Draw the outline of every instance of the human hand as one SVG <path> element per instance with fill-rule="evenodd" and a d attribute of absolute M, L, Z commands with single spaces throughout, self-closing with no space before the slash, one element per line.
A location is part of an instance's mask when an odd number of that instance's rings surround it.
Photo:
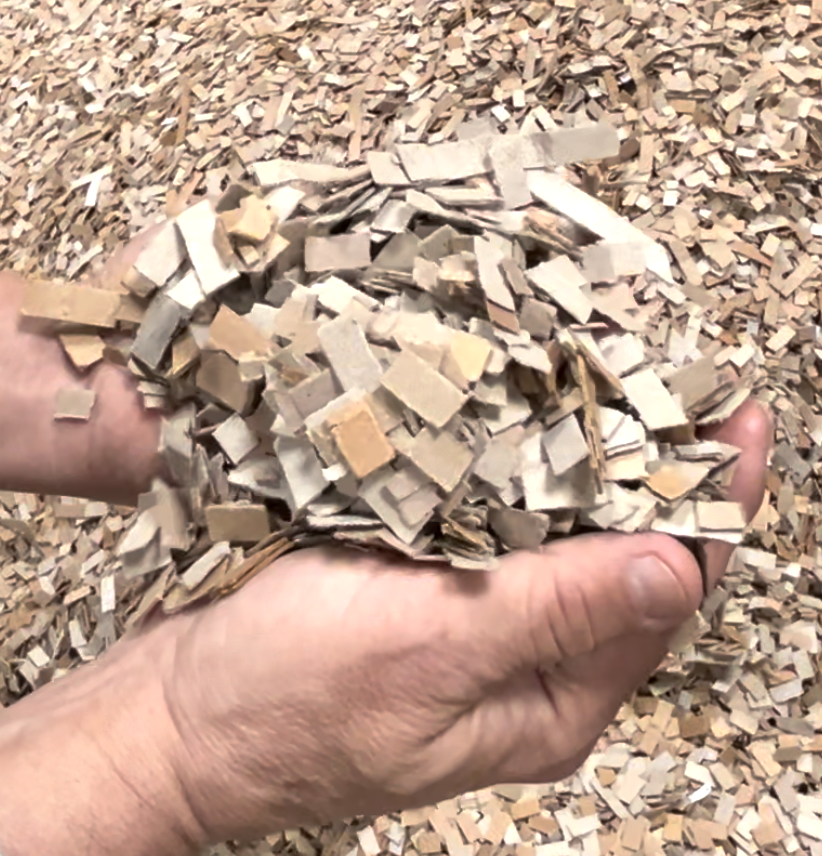
<path fill-rule="evenodd" d="M 674 540 L 660 535 L 598 535 L 556 543 L 538 554 L 512 554 L 495 575 L 463 574 L 423 565 L 387 566 L 384 560 L 348 551 L 306 551 L 283 558 L 229 599 L 214 606 L 176 617 L 123 642 L 98 662 L 26 699 L 2 719 L 0 755 L 14 789 L 0 794 L 0 829 L 46 793 L 43 775 L 58 788 L 82 766 L 84 810 L 51 811 L 57 835 L 77 834 L 76 818 L 90 817 L 88 854 L 116 849 L 125 854 L 177 852 L 180 847 L 299 824 L 435 801 L 444 796 L 502 781 L 545 781 L 563 778 L 580 764 L 621 703 L 662 660 L 670 633 L 697 608 L 702 592 L 701 576 L 690 554 Z M 142 411 L 129 378 L 111 365 L 86 376 L 99 392 L 98 410 L 88 426 L 53 423 L 53 395 L 62 384 L 79 382 L 56 343 L 16 327 L 20 281 L 0 279 L 0 365 L 11 370 L 0 373 L 0 482 L 4 487 L 127 499 L 144 487 L 156 467 L 157 419 Z M 771 424 L 759 408 L 749 403 L 713 436 L 744 448 L 731 491 L 752 517 L 761 500 Z M 732 550 L 724 544 L 709 545 L 709 579 L 715 585 Z M 111 807 L 108 837 L 99 815 Z"/>
<path fill-rule="evenodd" d="M 143 408 L 129 371 L 112 364 L 100 364 L 82 376 L 73 368 L 57 339 L 23 324 L 18 316 L 26 281 L 12 272 L 1 272 L 0 277 L 0 480 L 1 489 L 38 493 L 72 495 L 133 504 L 139 493 L 147 489 L 158 469 L 159 417 Z M 57 391 L 68 386 L 95 390 L 96 402 L 89 421 L 78 423 L 53 420 Z M 130 242 L 111 257 L 92 283 L 98 287 L 116 287 L 141 250 L 151 233 L 146 233 Z"/>
<path fill-rule="evenodd" d="M 186 617 L 177 636 L 173 671 L 165 675 L 165 697 L 179 736 L 178 775 L 206 840 L 217 840 L 434 801 L 494 783 L 558 780 L 570 774 L 586 757 L 622 702 L 662 661 L 670 635 L 698 606 L 703 593 L 700 571 L 688 551 L 668 536 L 601 534 L 557 542 L 536 553 L 518 553 L 505 558 L 498 573 L 483 575 L 394 563 L 350 551 L 307 550 L 283 558 L 227 600 Z M 750 402 L 712 436 L 743 448 L 730 492 L 752 518 L 761 502 L 772 425 L 760 407 Z M 732 548 L 712 543 L 708 549 L 708 577 L 713 586 L 723 572 Z"/>
<path fill-rule="evenodd" d="M 663 659 L 669 634 L 698 607 L 703 585 L 695 561 L 679 543 L 663 535 L 603 535 L 561 541 L 538 553 L 509 555 L 497 574 L 469 574 L 416 565 L 403 567 L 349 551 L 304 551 L 281 559 L 234 595 L 217 604 L 159 622 L 122 641 L 98 661 L 28 697 L 0 717 L 0 842 L 11 856 L 34 852 L 101 854 L 116 851 L 125 856 L 191 853 L 209 841 L 246 837 L 279 828 L 425 803 L 496 782 L 550 781 L 569 775 L 584 759 L 620 704 Z M 750 403 L 713 436 L 744 448 L 731 489 L 751 518 L 761 501 L 771 429 L 767 415 Z M 711 544 L 708 551 L 710 584 L 717 582 L 731 551 L 726 545 Z"/>

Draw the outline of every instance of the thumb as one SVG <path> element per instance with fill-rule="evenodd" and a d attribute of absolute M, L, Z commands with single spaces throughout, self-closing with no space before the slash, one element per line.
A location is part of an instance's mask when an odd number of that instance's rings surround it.
<path fill-rule="evenodd" d="M 494 670 L 493 680 L 505 680 L 518 670 L 545 668 L 591 652 L 619 638 L 647 633 L 666 634 L 684 622 L 699 606 L 703 594 L 701 574 L 692 554 L 672 537 L 655 533 L 628 535 L 609 533 L 566 539 L 544 547 L 540 552 L 514 554 L 504 560 L 502 570 L 492 576 L 488 587 L 476 604 L 483 613 L 475 623 L 484 640 L 485 663 Z"/>

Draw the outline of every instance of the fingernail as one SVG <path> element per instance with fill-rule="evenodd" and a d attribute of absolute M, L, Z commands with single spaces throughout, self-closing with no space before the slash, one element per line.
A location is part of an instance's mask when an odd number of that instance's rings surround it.
<path fill-rule="evenodd" d="M 628 571 L 640 614 L 653 621 L 676 627 L 693 612 L 688 600 L 687 594 L 674 571 L 655 556 L 650 555 L 636 558 L 629 564 Z"/>

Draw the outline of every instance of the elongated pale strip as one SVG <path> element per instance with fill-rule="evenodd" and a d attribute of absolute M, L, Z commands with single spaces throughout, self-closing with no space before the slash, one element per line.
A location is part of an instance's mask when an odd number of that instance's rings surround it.
<path fill-rule="evenodd" d="M 620 243 L 640 242 L 647 245 L 646 258 L 648 269 L 670 284 L 674 282 L 667 255 L 663 247 L 655 242 L 644 233 L 602 202 L 571 184 L 558 175 L 546 172 L 531 172 L 529 176 L 529 188 L 533 194 L 551 208 L 609 242 Z"/>

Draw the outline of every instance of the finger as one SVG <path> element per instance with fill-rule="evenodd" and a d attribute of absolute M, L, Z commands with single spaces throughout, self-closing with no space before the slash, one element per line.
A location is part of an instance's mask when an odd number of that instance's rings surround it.
<path fill-rule="evenodd" d="M 505 558 L 501 571 L 490 578 L 486 591 L 474 600 L 473 626 L 490 681 L 509 679 L 516 671 L 545 667 L 586 654 L 627 635 L 648 632 L 664 634 L 678 626 L 697 609 L 703 593 L 699 569 L 690 552 L 673 538 L 655 533 L 628 535 L 608 533 L 561 540 L 537 553 L 518 553 Z"/>
<path fill-rule="evenodd" d="M 560 565 L 536 570 L 545 577 L 555 573 L 559 587 L 567 577 L 580 584 L 578 595 L 568 596 L 562 613 L 552 612 L 553 604 L 564 599 L 552 593 L 539 611 L 520 618 L 519 625 L 525 630 L 529 621 L 549 624 L 555 637 L 572 621 L 587 623 L 588 630 L 577 642 L 564 645 L 564 654 L 544 656 L 535 668 L 536 656 L 529 656 L 522 642 L 519 649 L 506 646 L 495 632 L 486 631 L 486 638 L 496 649 L 474 659 L 473 668 L 478 675 L 486 667 L 495 666 L 497 676 L 508 667 L 507 682 L 488 687 L 479 705 L 470 713 L 464 726 L 468 733 L 484 735 L 482 751 L 493 768 L 489 775 L 505 781 L 554 781 L 568 774 L 580 763 L 626 699 L 649 677 L 666 655 L 666 641 L 670 631 L 696 609 L 701 596 L 701 578 L 690 554 L 677 542 L 664 536 L 625 536 L 605 535 L 573 540 L 587 543 L 582 554 L 566 554 L 567 571 Z M 652 594 L 637 597 L 630 575 L 636 569 L 635 546 L 641 556 L 651 550 L 677 568 L 673 574 L 653 575 Z M 507 626 L 509 635 L 516 637 L 517 631 L 497 615 L 492 626 L 498 631 Z M 539 629 L 525 632 L 530 641 L 538 637 Z M 611 567 L 597 576 L 608 563 L 602 553 L 609 555 Z M 545 646 L 538 641 L 529 642 L 534 649 Z M 551 648 L 561 647 L 549 636 Z M 592 590 L 585 590 L 585 581 L 589 580 Z M 673 575 L 684 574 L 684 583 Z M 539 581 L 533 591 L 538 598 Z"/>
<path fill-rule="evenodd" d="M 705 438 L 730 444 L 743 450 L 737 461 L 728 494 L 729 499 L 742 504 L 748 523 L 755 516 L 761 505 L 764 496 L 767 461 L 773 441 L 773 424 L 769 413 L 757 402 L 748 401 L 727 421 L 703 433 Z M 734 547 L 724 542 L 711 542 L 706 545 L 708 587 L 712 589 L 724 573 Z"/>
<path fill-rule="evenodd" d="M 666 655 L 665 641 L 661 634 L 643 633 L 615 640 L 605 648 L 565 661 L 546 671 L 532 672 L 487 695 L 458 726 L 467 739 L 472 733 L 482 740 L 482 745 L 473 745 L 473 754 L 482 757 L 491 767 L 485 775 L 495 781 L 535 782 L 554 781 L 566 777 L 584 761 L 623 703 L 647 680 Z"/>

